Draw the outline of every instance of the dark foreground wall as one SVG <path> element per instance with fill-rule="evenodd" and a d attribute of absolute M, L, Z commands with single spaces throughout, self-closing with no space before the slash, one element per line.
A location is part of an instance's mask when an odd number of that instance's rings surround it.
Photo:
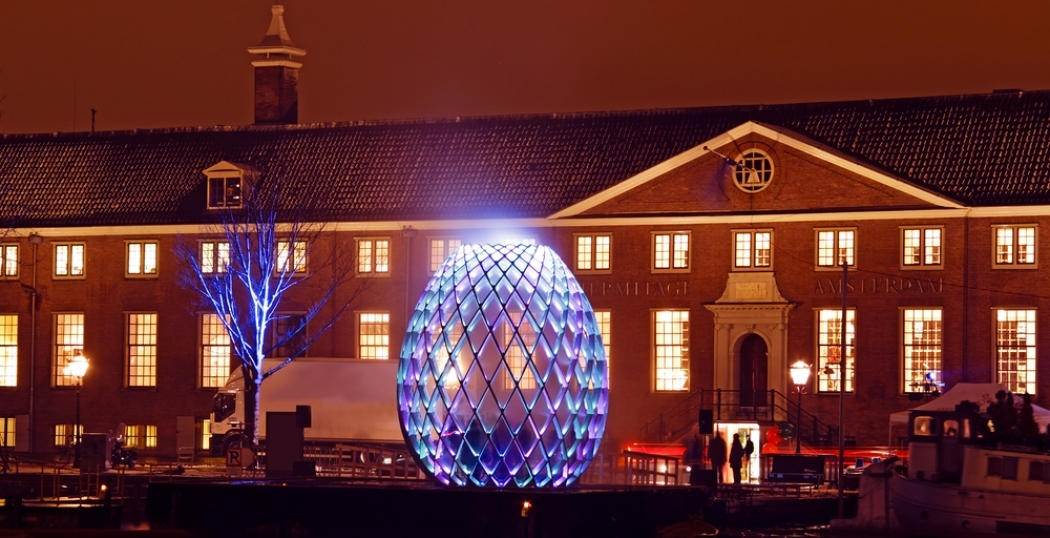
<path fill-rule="evenodd" d="M 150 483 L 147 498 L 147 514 L 152 529 L 169 528 L 190 530 L 199 535 L 231 536 L 248 534 L 270 536 L 468 537 L 638 537 L 655 536 L 657 529 L 699 513 L 707 495 L 699 488 L 674 488 L 547 491 L 507 491 L 440 488 L 428 485 L 362 485 L 314 479 L 290 481 L 182 482 Z M 526 500 L 533 505 L 526 516 L 521 515 Z"/>

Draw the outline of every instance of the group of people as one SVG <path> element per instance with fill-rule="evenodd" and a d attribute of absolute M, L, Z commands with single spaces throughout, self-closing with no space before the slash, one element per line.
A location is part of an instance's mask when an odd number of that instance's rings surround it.
<path fill-rule="evenodd" d="M 725 440 L 717 430 L 708 450 L 708 454 L 716 473 L 718 483 L 723 483 L 722 469 L 728 461 L 733 474 L 733 483 L 739 485 L 741 481 L 741 470 L 745 462 L 749 461 L 754 452 L 755 446 L 749 437 L 745 444 L 741 440 L 740 434 L 734 434 L 731 448 L 727 446 Z"/>
<path fill-rule="evenodd" d="M 1034 417 L 1034 411 L 1031 400 L 1031 396 L 1027 393 L 1022 396 L 1022 406 L 1019 412 L 1015 404 L 1014 395 L 1004 390 L 999 390 L 996 394 L 996 401 L 990 404 L 986 411 L 991 421 L 991 431 L 987 435 L 992 442 L 1000 442 L 1034 444 L 1041 444 L 1039 427 Z"/>

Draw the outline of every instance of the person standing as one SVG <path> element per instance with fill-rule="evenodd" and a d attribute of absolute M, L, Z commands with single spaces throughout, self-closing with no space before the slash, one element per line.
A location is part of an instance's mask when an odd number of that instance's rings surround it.
<path fill-rule="evenodd" d="M 739 434 L 734 434 L 733 439 L 732 447 L 729 454 L 729 464 L 732 470 L 735 485 L 739 485 L 741 482 L 741 470 L 745 453 L 744 448 L 741 442 Z"/>
<path fill-rule="evenodd" d="M 715 436 L 712 440 L 711 445 L 708 450 L 708 454 L 713 467 L 716 473 L 716 479 L 718 484 L 724 483 L 723 473 L 724 467 L 727 461 L 727 448 L 725 440 L 722 438 L 721 433 L 716 431 Z"/>

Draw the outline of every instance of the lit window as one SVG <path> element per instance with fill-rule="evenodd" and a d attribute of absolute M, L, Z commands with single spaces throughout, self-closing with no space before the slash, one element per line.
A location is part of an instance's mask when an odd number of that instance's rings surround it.
<path fill-rule="evenodd" d="M 688 271 L 690 254 L 690 234 L 686 232 L 677 232 L 675 233 L 653 233 L 652 237 L 653 245 L 653 267 L 655 271 L 678 272 Z"/>
<path fill-rule="evenodd" d="M 935 267 L 942 267 L 942 228 L 902 228 L 902 266 L 907 267 L 920 267 L 924 268 Z"/>
<path fill-rule="evenodd" d="M 54 315 L 54 333 L 53 340 L 54 344 L 52 361 L 52 377 L 54 386 L 73 386 L 77 385 L 77 379 L 66 372 L 66 367 L 70 362 L 75 354 L 82 351 L 84 342 L 84 313 L 61 313 Z"/>
<path fill-rule="evenodd" d="M 54 245 L 54 257 L 55 261 L 54 272 L 54 276 L 60 278 L 70 278 L 83 277 L 85 268 L 85 245 L 78 243 L 58 243 Z"/>
<path fill-rule="evenodd" d="M 276 270 L 279 274 L 283 274 L 291 272 L 298 274 L 307 272 L 307 245 L 305 241 L 295 241 L 294 244 L 289 241 L 278 241 L 277 248 L 277 261 Z"/>
<path fill-rule="evenodd" d="M 129 387 L 149 387 L 156 386 L 157 332 L 157 313 L 128 313 L 127 318 L 127 368 L 128 376 L 127 383 Z"/>
<path fill-rule="evenodd" d="M 18 338 L 18 314 L 0 314 L 0 386 L 9 387 L 17 387 Z"/>
<path fill-rule="evenodd" d="M 143 441 L 143 425 L 125 425 L 123 448 L 141 448 Z"/>
<path fill-rule="evenodd" d="M 74 443 L 74 436 L 76 435 L 83 436 L 83 430 L 82 426 L 76 428 L 76 433 L 74 433 L 74 424 L 55 424 L 53 438 L 54 446 L 59 447 L 71 447 Z"/>
<path fill-rule="evenodd" d="M 306 328 L 304 326 L 306 314 L 300 313 L 278 313 L 271 322 L 268 332 L 268 340 L 269 338 L 267 357 L 276 358 L 302 357 L 306 355 L 305 341 L 307 336 Z"/>
<path fill-rule="evenodd" d="M 611 352 L 611 312 L 606 310 L 596 310 L 594 313 L 596 323 L 598 326 L 602 339 L 607 367 L 611 368 L 610 356 Z"/>
<path fill-rule="evenodd" d="M 536 345 L 536 333 L 531 324 L 521 313 L 508 313 L 509 323 L 502 321 L 502 343 L 501 348 L 505 350 L 505 360 L 508 371 L 504 376 L 504 389 L 513 389 L 516 385 L 520 390 L 536 389 L 536 379 L 534 373 L 528 366 L 529 351 Z"/>
<path fill-rule="evenodd" d="M 220 274 L 226 272 L 230 264 L 230 243 L 223 241 L 205 241 L 200 243 L 200 269 L 202 274 Z"/>
<path fill-rule="evenodd" d="M 212 177 L 208 179 L 208 209 L 235 208 L 240 208 L 242 204 L 242 179 L 239 175 L 230 177 Z"/>
<path fill-rule="evenodd" d="M 655 366 L 655 391 L 684 391 L 689 389 L 689 311 L 654 311 L 653 316 L 653 343 Z"/>
<path fill-rule="evenodd" d="M 202 450 L 206 451 L 210 450 L 210 443 L 212 435 L 211 428 L 212 424 L 211 420 L 207 419 L 203 419 L 201 423 L 201 432 L 202 436 L 200 445 Z"/>
<path fill-rule="evenodd" d="M 390 241 L 385 239 L 358 239 L 358 273 L 389 273 L 390 269 Z"/>
<path fill-rule="evenodd" d="M 145 449 L 152 449 L 157 447 L 157 425 L 145 425 Z"/>
<path fill-rule="evenodd" d="M 817 230 L 817 267 L 841 267 L 843 259 L 849 267 L 855 266 L 855 246 L 856 234 L 854 230 Z"/>
<path fill-rule="evenodd" d="M 18 257 L 18 245 L 14 244 L 2 244 L 0 247 L 0 272 L 0 278 L 9 279 L 18 277 L 18 270 L 19 266 Z"/>
<path fill-rule="evenodd" d="M 16 417 L 0 417 L 0 447 L 13 448 L 16 446 Z"/>
<path fill-rule="evenodd" d="M 389 313 L 359 313 L 359 358 L 385 360 L 389 358 Z"/>
<path fill-rule="evenodd" d="M 157 275 L 158 244 L 154 241 L 126 242 L 127 264 L 127 276 L 153 276 Z"/>
<path fill-rule="evenodd" d="M 230 374 L 231 340 L 227 331 L 219 315 L 211 313 L 201 315 L 201 329 L 200 333 L 201 351 L 201 387 L 206 388 L 216 388 L 224 386 Z"/>
<path fill-rule="evenodd" d="M 1007 387 L 1012 392 L 1018 394 L 1036 394 L 1036 309 L 1020 310 L 998 309 L 996 313 L 996 345 L 997 381 Z"/>
<path fill-rule="evenodd" d="M 575 235 L 576 243 L 576 269 L 579 271 L 609 271 L 611 268 L 611 235 Z"/>
<path fill-rule="evenodd" d="M 994 266 L 1006 266 L 1036 268 L 1036 234 L 1037 230 L 1035 226 L 993 226 L 995 246 Z"/>
<path fill-rule="evenodd" d="M 762 269 L 772 268 L 772 254 L 771 243 L 772 231 L 733 231 L 734 241 L 734 268 L 739 269 L 747 269 L 751 268 Z"/>
<path fill-rule="evenodd" d="M 942 309 L 903 309 L 903 393 L 928 393 L 938 389 L 941 378 L 942 356 Z"/>
<path fill-rule="evenodd" d="M 818 392 L 839 392 L 842 375 L 842 363 L 841 359 L 842 351 L 842 309 L 824 309 L 817 312 L 818 322 L 818 365 L 816 370 L 818 374 Z M 845 392 L 854 392 L 855 354 L 855 311 L 851 309 L 847 311 L 846 337 L 845 386 Z"/>
<path fill-rule="evenodd" d="M 461 239 L 430 239 L 430 270 L 433 271 L 440 269 L 449 256 L 451 256 L 462 244 Z"/>

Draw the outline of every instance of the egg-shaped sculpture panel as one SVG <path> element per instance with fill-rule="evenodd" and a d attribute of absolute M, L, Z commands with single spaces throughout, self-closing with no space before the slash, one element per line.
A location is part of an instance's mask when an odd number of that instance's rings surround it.
<path fill-rule="evenodd" d="M 608 369 L 599 327 L 584 291 L 563 261 L 549 247 L 532 245 L 465 245 L 458 249 L 431 278 L 412 315 L 402 347 L 398 377 L 399 414 L 405 439 L 423 470 L 445 485 L 503 487 L 560 487 L 577 481 L 598 451 L 605 425 L 608 405 Z"/>

